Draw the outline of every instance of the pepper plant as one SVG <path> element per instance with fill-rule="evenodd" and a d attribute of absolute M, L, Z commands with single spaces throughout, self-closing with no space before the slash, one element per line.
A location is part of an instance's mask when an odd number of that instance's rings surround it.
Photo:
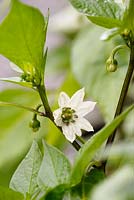
<path fill-rule="evenodd" d="M 23 140 L 23 145 L 27 144 L 29 150 L 17 167 L 9 181 L 8 187 L 1 183 L 0 190 L 0 199 L 29 200 L 45 200 L 49 199 L 60 200 L 71 200 L 76 199 L 89 200 L 106 199 L 111 200 L 115 199 L 122 200 L 134 199 L 134 193 L 133 189 L 134 183 L 134 158 L 133 135 L 124 133 L 130 129 L 134 132 L 133 121 L 134 98 L 133 94 L 134 48 L 134 0 L 128 0 L 121 1 L 109 0 L 70 0 L 70 3 L 84 16 L 89 19 L 87 26 L 73 37 L 68 36 L 69 48 L 65 43 L 60 53 L 61 55 L 64 51 L 71 61 L 68 79 L 66 79 L 61 87 L 54 93 L 46 89 L 46 82 L 49 59 L 57 56 L 49 53 L 49 48 L 45 46 L 47 34 L 47 29 L 49 21 L 49 12 L 45 18 L 42 13 L 36 8 L 23 3 L 19 0 L 11 0 L 11 6 L 7 14 L 0 25 L 0 54 L 9 60 L 11 69 L 17 72 L 17 77 L 0 78 L 1 81 L 8 82 L 19 85 L 27 89 L 25 90 L 13 89 L 1 92 L 0 96 L 1 122 L 1 134 L 4 135 L 7 124 L 12 125 L 11 117 L 16 124 L 15 135 L 8 133 L 9 136 L 8 140 L 0 144 L 8 147 L 8 142 L 12 141 L 15 147 L 15 137 L 19 137 L 18 141 Z M 99 108 L 105 121 L 105 126 L 91 135 L 94 131 L 93 123 L 85 118 L 88 113 L 93 114 L 95 106 Z M 67 157 L 60 148 L 55 147 L 60 140 L 63 140 L 62 144 L 68 141 L 68 149 L 72 147 L 76 150 L 73 164 L 71 164 Z M 10 152 L 17 157 L 16 151 L 20 148 L 18 143 L 17 149 L 14 150 L 6 148 L 6 153 L 4 157 L 0 159 L 1 163 L 6 157 L 10 163 Z M 28 132 L 22 127 L 28 120 L 31 130 L 27 125 L 27 129 L 34 132 L 33 138 L 29 140 Z M 90 137 L 85 141 L 82 136 L 82 130 L 86 131 Z M 94 101 L 84 100 L 85 95 L 94 99 Z M 46 138 L 43 134 L 38 135 L 40 130 L 48 134 Z M 18 109 L 23 110 L 18 121 Z M 27 114 L 23 116 L 23 113 L 32 113 L 32 118 Z M 11 112 L 7 107 L 16 107 Z M 116 136 L 117 140 L 116 144 L 112 145 Z M 22 116 L 27 119 L 22 122 Z M 120 55 L 120 50 L 125 53 Z M 126 117 L 126 123 L 122 123 Z M 25 137 L 21 134 L 21 128 Z M 56 101 L 58 101 L 59 109 L 57 106 Z M 58 69 L 55 70 L 59 73 Z"/>

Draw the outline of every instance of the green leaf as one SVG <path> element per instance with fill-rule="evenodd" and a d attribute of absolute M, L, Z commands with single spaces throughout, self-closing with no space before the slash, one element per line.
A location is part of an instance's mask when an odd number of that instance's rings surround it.
<path fill-rule="evenodd" d="M 84 86 L 89 97 L 93 98 L 97 102 L 104 117 L 107 122 L 112 120 L 116 109 L 123 82 L 125 76 L 126 68 L 128 62 L 127 60 L 129 51 L 121 51 L 117 58 L 119 67 L 117 71 L 109 74 L 106 70 L 105 63 L 110 55 L 112 50 L 115 46 L 119 44 L 115 41 L 119 41 L 119 38 L 115 38 L 115 40 L 111 40 L 107 42 L 101 41 L 99 39 L 103 32 L 102 28 L 92 26 L 87 28 L 80 32 L 74 42 L 72 50 L 72 69 L 74 73 L 76 79 L 78 80 L 82 87 Z"/>
<path fill-rule="evenodd" d="M 61 200 L 81 200 L 80 196 L 76 193 L 74 192 L 71 193 L 71 191 L 67 191 L 69 192 L 66 192 L 63 199 Z"/>
<path fill-rule="evenodd" d="M 103 171 L 101 169 L 93 168 L 92 169 L 85 174 L 84 174 L 82 179 L 80 183 L 74 187 L 70 188 L 70 190 L 68 190 L 65 194 L 63 199 L 68 200 L 79 200 L 86 199 L 84 200 L 90 199 L 91 192 L 92 190 L 96 185 L 97 184 L 104 179 L 105 176 Z M 61 200 L 60 198 L 59 200 Z"/>
<path fill-rule="evenodd" d="M 33 116 L 33 113 L 27 111 L 23 109 L 15 107 L 5 107 L 7 106 L 1 107 L 0 105 L 0 184 L 3 185 L 8 184 L 11 177 L 18 164 L 24 156 L 24 155 L 27 151 L 33 140 L 33 133 L 29 127 L 29 123 Z M 10 102 L 23 105 L 26 106 L 35 108 L 35 107 L 39 102 L 39 98 L 37 94 L 33 91 L 29 91 L 17 89 L 7 89 L 9 90 L 1 91 L 0 94 L 0 101 L 6 102 Z M 41 129 L 38 134 L 39 135 L 34 135 L 34 137 L 41 137 Z M 42 135 L 44 134 L 44 130 L 42 130 Z"/>
<path fill-rule="evenodd" d="M 70 173 L 71 169 L 70 164 L 66 157 L 65 158 L 64 154 L 54 147 L 47 145 L 44 141 L 44 156 L 38 176 L 38 183 L 41 189 L 44 190 L 45 193 L 51 190 L 60 185 L 65 185 L 69 183 Z"/>
<path fill-rule="evenodd" d="M 134 198 L 134 173 L 133 166 L 126 165 L 117 171 L 111 176 L 108 178 L 94 189 L 91 200 L 99 200 L 117 200 L 115 199 L 122 200 L 133 200 Z"/>
<path fill-rule="evenodd" d="M 24 4 L 22 3 L 18 0 L 12 0 L 12 6 L 10 11 L 8 15 L 4 20 L 0 26 L 0 54 L 1 54 L 6 57 L 13 62 L 22 69 L 26 71 L 29 70 L 36 70 L 36 72 L 40 73 L 43 66 L 42 67 L 43 62 L 44 50 L 44 44 L 46 37 L 47 20 L 45 20 L 43 16 L 38 9 L 32 7 Z"/>
<path fill-rule="evenodd" d="M 79 183 L 76 187 L 72 188 L 71 196 L 72 195 L 77 194 L 80 198 L 81 199 L 88 199 L 90 196 L 92 190 L 96 184 L 97 184 L 104 179 L 105 176 L 103 171 L 100 169 L 94 168 L 93 167 L 90 171 L 85 174 L 84 175 L 80 184 Z"/>
<path fill-rule="evenodd" d="M 23 82 L 21 78 L 22 77 L 11 77 L 7 78 L 0 78 L 0 81 L 3 81 L 13 83 L 24 87 L 33 88 L 32 83 L 30 82 Z"/>
<path fill-rule="evenodd" d="M 62 200 L 65 192 L 66 192 L 67 188 L 66 185 L 62 185 L 58 186 L 46 194 L 48 195 L 45 196 L 45 200 L 50 200 L 51 199 L 58 200 Z"/>
<path fill-rule="evenodd" d="M 97 151 L 109 136 L 120 124 L 125 118 L 132 109 L 134 109 L 134 105 L 128 108 L 128 109 L 115 119 L 109 124 L 106 126 L 96 134 L 82 146 L 82 147 L 78 153 L 77 158 L 76 156 L 76 161 L 75 161 L 72 173 L 71 178 L 72 185 L 75 185 L 79 183 L 80 182 L 83 175 L 87 167 L 89 166 L 90 162 L 93 158 L 93 157 Z"/>
<path fill-rule="evenodd" d="M 42 159 L 42 156 L 40 150 L 36 141 L 33 141 L 33 143 L 28 153 L 24 159 L 22 161 L 13 175 L 11 180 L 10 183 L 10 188 L 11 188 L 16 191 L 20 192 L 26 196 L 27 194 L 31 197 L 35 195 L 39 190 L 37 183 L 37 179 L 38 171 L 39 171 Z"/>
<path fill-rule="evenodd" d="M 120 6 L 113 0 L 105 0 L 105 3 L 104 0 L 70 0 L 70 1 L 75 8 L 79 11 L 84 14 L 94 23 L 98 25 L 103 27 L 108 28 L 120 27 L 122 24 L 121 20 L 122 14 L 122 10 Z"/>
<path fill-rule="evenodd" d="M 0 200 L 24 200 L 24 199 L 23 195 L 8 188 L 5 188 L 0 186 Z"/>

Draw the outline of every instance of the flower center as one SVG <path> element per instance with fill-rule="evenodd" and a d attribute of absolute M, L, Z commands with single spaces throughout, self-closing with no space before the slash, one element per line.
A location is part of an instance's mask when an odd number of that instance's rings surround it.
<path fill-rule="evenodd" d="M 65 107 L 63 108 L 62 109 L 62 114 L 61 115 L 62 121 L 68 125 L 70 122 L 74 123 L 75 122 L 75 118 L 79 118 L 78 117 L 75 113 L 76 111 L 75 110 L 70 108 L 71 107 Z"/>

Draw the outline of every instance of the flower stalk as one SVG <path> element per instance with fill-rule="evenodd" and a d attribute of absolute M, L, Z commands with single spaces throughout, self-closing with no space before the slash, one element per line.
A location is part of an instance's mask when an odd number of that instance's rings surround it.
<path fill-rule="evenodd" d="M 128 89 L 131 81 L 134 70 L 134 41 L 131 41 L 130 44 L 131 44 L 130 47 L 130 57 L 128 69 L 125 77 L 121 92 L 117 106 L 116 111 L 114 117 L 115 118 L 119 115 L 121 114 L 124 104 L 126 96 L 127 96 Z M 108 146 L 108 145 L 113 143 L 116 133 L 117 129 L 116 128 L 112 135 L 111 134 L 107 141 L 106 146 Z M 104 171 L 107 163 L 107 159 L 103 164 L 103 165 Z"/>
<path fill-rule="evenodd" d="M 77 140 L 83 144 L 85 144 L 85 141 L 82 137 L 78 136 L 77 135 Z"/>

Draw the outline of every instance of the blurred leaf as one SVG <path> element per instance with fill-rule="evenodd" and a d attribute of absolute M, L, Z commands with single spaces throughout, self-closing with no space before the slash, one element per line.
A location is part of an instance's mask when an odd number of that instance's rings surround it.
<path fill-rule="evenodd" d="M 92 200 L 113 200 L 133 200 L 134 198 L 134 173 L 133 166 L 126 165 L 117 171 L 110 177 L 108 178 L 94 189 L 91 199 Z"/>
<path fill-rule="evenodd" d="M 127 139 L 131 141 L 133 140 L 134 142 L 134 111 L 128 115 L 126 119 L 124 125 L 123 123 L 123 128 L 125 136 L 127 136 Z"/>
<path fill-rule="evenodd" d="M 79 195 L 80 199 L 88 199 L 90 196 L 90 194 L 94 186 L 104 179 L 105 176 L 103 171 L 101 169 L 93 168 L 83 176 L 81 183 L 77 185 L 77 186 L 73 188 L 71 194 L 74 195 L 74 193 Z"/>
<path fill-rule="evenodd" d="M 46 71 L 47 75 L 48 73 L 52 74 L 55 73 L 59 73 L 60 70 L 62 72 L 66 70 L 64 69 L 69 69 L 70 67 L 70 46 L 66 44 L 64 44 L 60 46 L 52 50 L 51 49 L 49 53 L 48 51 L 48 55 L 46 65 Z"/>
<path fill-rule="evenodd" d="M 74 164 L 72 173 L 71 178 L 72 185 L 75 185 L 79 183 L 80 182 L 84 172 L 85 172 L 86 168 L 90 165 L 90 161 L 91 161 L 94 155 L 101 146 L 109 136 L 120 124 L 125 118 L 129 112 L 133 109 L 134 109 L 134 106 L 131 106 L 124 112 L 110 123 L 110 124 L 106 126 L 96 134 L 84 144 L 78 153 L 76 160 Z"/>
<path fill-rule="evenodd" d="M 44 157 L 39 171 L 38 178 L 38 183 L 40 188 L 46 193 L 51 190 L 60 185 L 68 184 L 69 183 L 70 173 L 71 169 L 70 164 L 66 157 L 65 158 L 64 154 L 54 147 L 47 145 L 44 141 Z"/>
<path fill-rule="evenodd" d="M 64 82 L 61 87 L 60 90 L 60 91 L 64 91 L 65 92 L 70 96 L 72 96 L 74 93 L 75 92 L 79 89 L 80 89 L 80 86 L 78 82 L 75 78 L 73 74 L 69 71 L 67 74 L 67 75 Z"/>
<path fill-rule="evenodd" d="M 39 189 L 37 183 L 37 179 L 38 171 L 39 171 L 42 159 L 42 156 L 40 150 L 36 141 L 33 141 L 33 143 L 29 151 L 26 156 L 22 161 L 13 175 L 11 180 L 10 183 L 10 188 L 18 192 L 21 192 L 25 196 L 29 195 L 30 198 L 35 195 L 38 191 Z"/>
<path fill-rule="evenodd" d="M 120 6 L 113 0 L 105 0 L 105 3 L 104 0 L 70 0 L 70 1 L 75 8 L 82 13 L 88 16 L 89 19 L 94 23 L 100 26 L 102 26 L 108 28 L 120 27 L 122 24 L 121 19 L 122 15 L 122 11 Z"/>
<path fill-rule="evenodd" d="M 132 161 L 134 164 L 134 146 L 132 141 L 128 142 L 129 141 L 123 141 L 125 142 L 121 142 L 117 144 L 112 145 L 112 149 L 111 147 L 107 147 L 105 150 L 105 151 L 101 157 L 102 160 L 104 160 L 108 157 L 110 161 L 111 163 L 111 161 L 116 162 L 121 159 L 121 158 L 125 160 L 125 164 L 127 161 L 127 163 L 131 163 Z"/>
<path fill-rule="evenodd" d="M 126 68 L 124 66 L 128 63 L 127 58 L 128 54 L 126 52 L 118 57 L 119 63 L 119 68 L 116 72 L 110 73 L 106 72 L 105 65 L 106 60 L 107 60 L 116 44 L 114 40 L 106 42 L 99 40 L 101 34 L 102 34 L 103 30 L 97 27 L 92 27 L 88 28 L 81 32 L 76 39 L 73 46 L 72 51 L 72 69 L 76 78 L 82 86 L 86 87 L 86 92 L 97 102 L 103 114 L 106 121 L 112 121 L 116 107 L 125 75 Z"/>
<path fill-rule="evenodd" d="M 23 195 L 8 188 L 5 188 L 0 186 L 0 200 L 24 200 L 24 199 Z"/>
<path fill-rule="evenodd" d="M 22 109 L 14 107 L 0 107 L 0 114 L 1 112 L 0 119 L 0 184 L 5 185 L 9 179 L 19 161 L 20 161 L 26 152 L 34 137 L 39 137 L 40 135 L 40 131 L 37 135 L 33 135 L 33 133 L 30 129 L 29 126 L 29 122 L 31 119 L 33 114 L 30 113 Z M 33 107 L 38 104 L 39 100 L 37 93 L 33 91 L 24 90 L 16 89 L 9 89 L 11 90 L 7 90 L 0 92 L 0 101 L 16 103 L 22 105 L 35 108 Z"/>
<path fill-rule="evenodd" d="M 24 70 L 26 71 L 30 68 L 28 67 L 35 68 L 40 74 L 42 66 L 43 62 L 44 46 L 46 35 L 47 20 L 45 20 L 43 16 L 38 9 L 32 7 L 24 4 L 22 3 L 18 0 L 12 0 L 12 6 L 10 12 L 6 18 L 4 20 L 0 26 L 0 54 L 1 54 L 6 57 L 13 62 L 18 66 Z"/>

